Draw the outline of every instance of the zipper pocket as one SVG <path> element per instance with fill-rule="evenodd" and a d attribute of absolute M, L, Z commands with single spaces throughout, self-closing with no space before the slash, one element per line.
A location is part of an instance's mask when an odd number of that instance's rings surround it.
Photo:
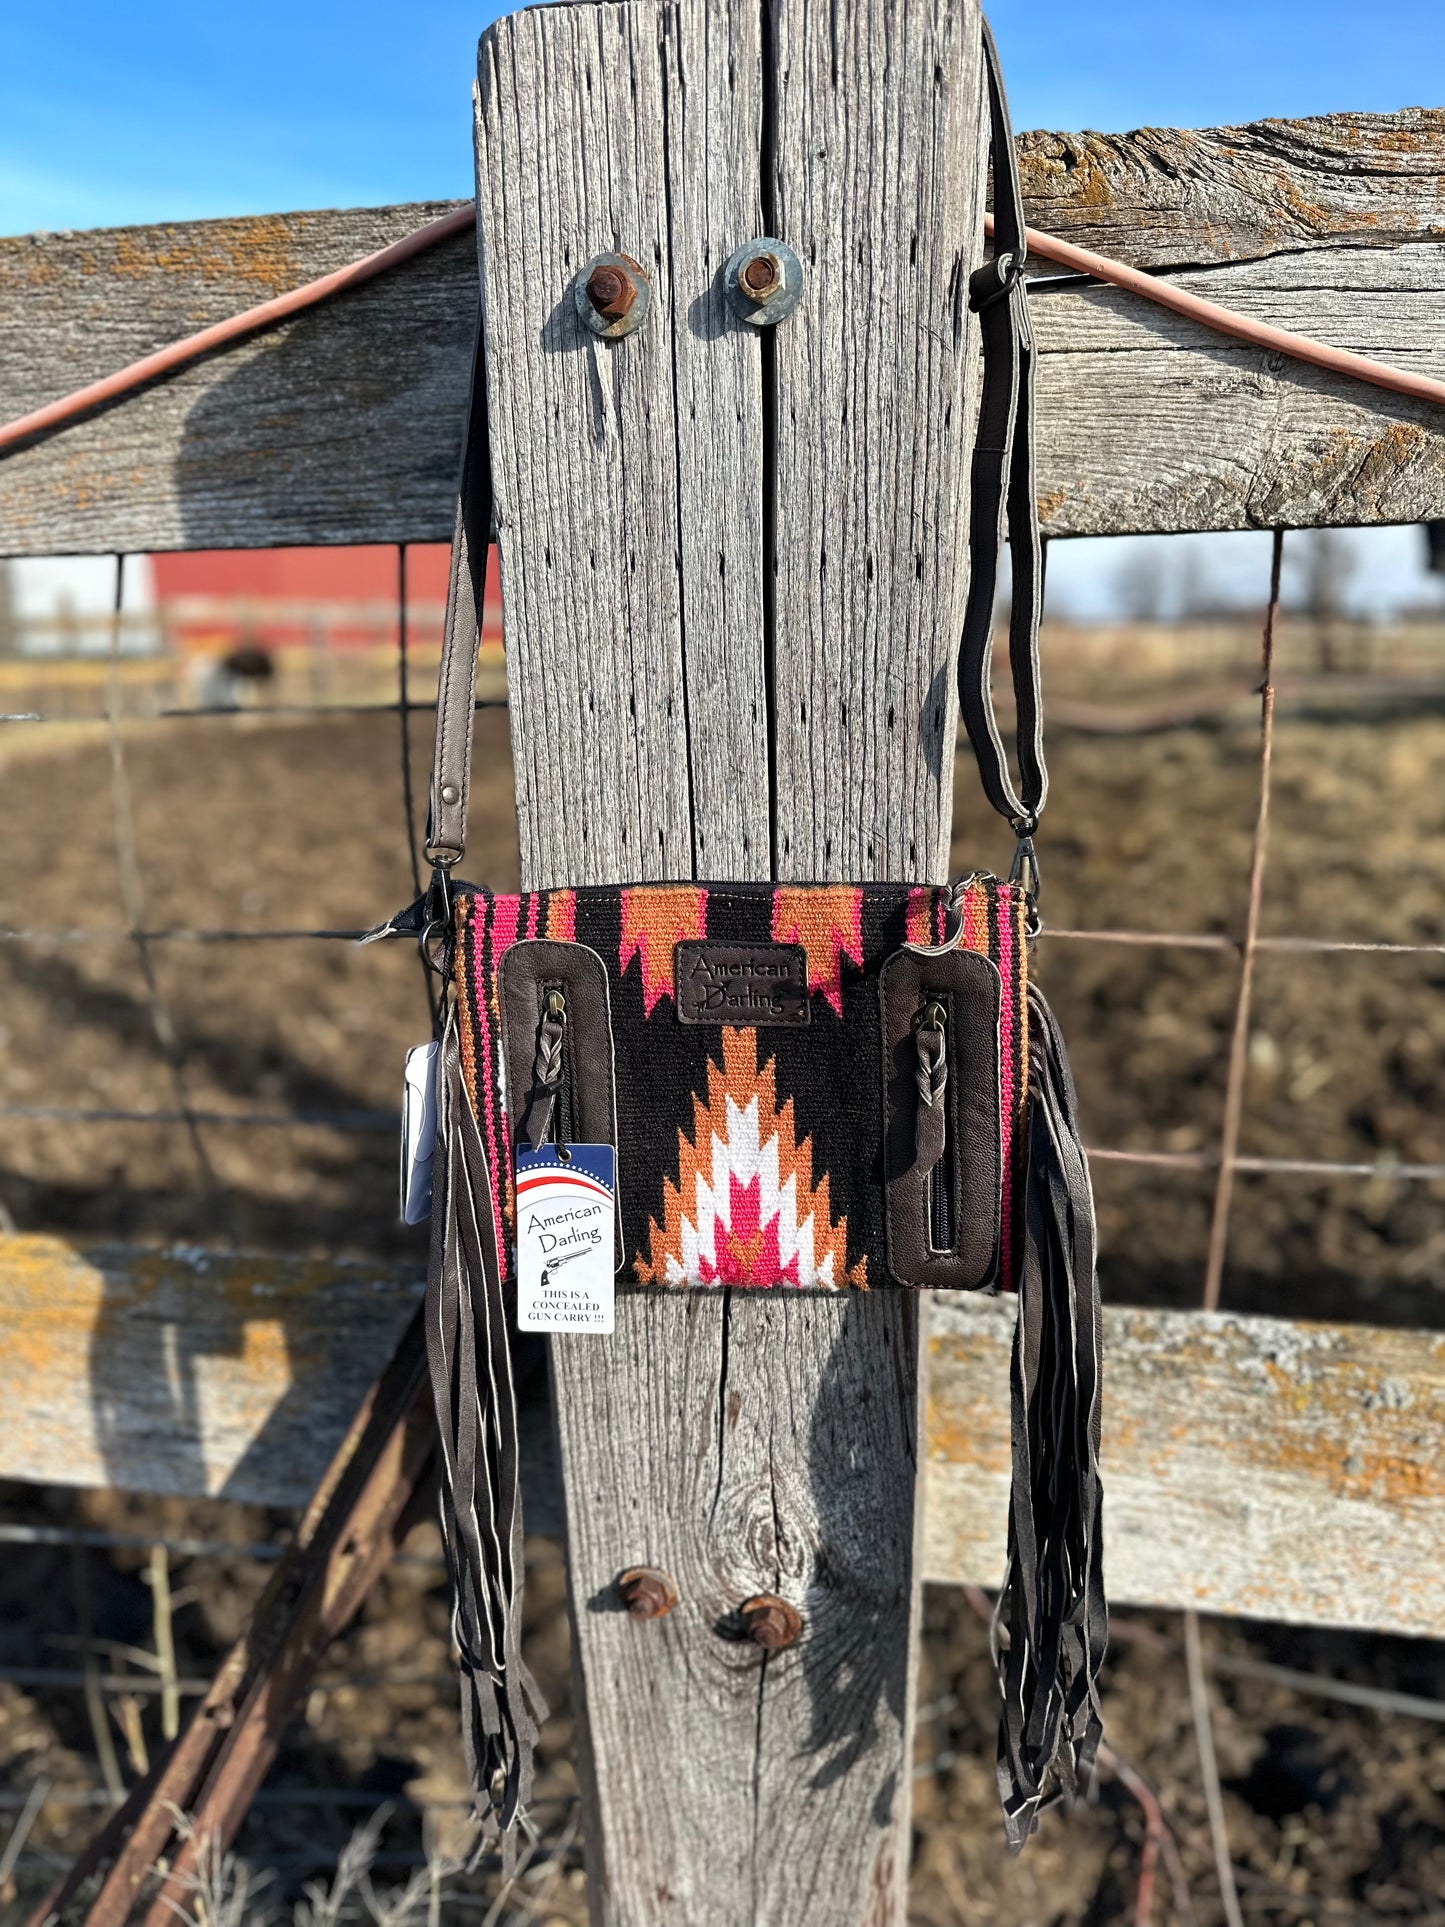
<path fill-rule="evenodd" d="M 889 1271 L 899 1283 L 945 1289 L 984 1287 L 996 1273 L 1001 1203 L 1000 973 L 990 959 L 958 947 L 934 952 L 898 951 L 881 966 L 879 982 L 883 1067 L 885 1220 Z"/>
<path fill-rule="evenodd" d="M 521 939 L 506 948 L 497 967 L 496 988 L 501 1021 L 499 1086 L 514 1144 L 608 1144 L 617 1149 L 613 1054 L 607 970 L 597 952 L 581 944 L 545 939 Z M 622 1159 L 618 1157 L 617 1262 L 622 1263 L 625 1245 Z"/>

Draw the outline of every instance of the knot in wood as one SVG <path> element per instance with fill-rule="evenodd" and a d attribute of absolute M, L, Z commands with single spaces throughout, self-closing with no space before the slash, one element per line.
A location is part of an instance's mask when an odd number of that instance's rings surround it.
<path fill-rule="evenodd" d="M 803 1629 L 801 1615 L 791 1603 L 775 1595 L 758 1595 L 744 1602 L 738 1611 L 747 1637 L 755 1644 L 766 1651 L 782 1650 L 794 1644 Z"/>
<path fill-rule="evenodd" d="M 667 1616 L 680 1601 L 676 1584 L 668 1574 L 660 1569 L 644 1566 L 624 1570 L 617 1580 L 617 1588 L 629 1615 L 641 1619 L 652 1619 Z"/>
<path fill-rule="evenodd" d="M 600 263 L 592 272 L 586 284 L 588 297 L 597 313 L 610 322 L 622 319 L 632 309 L 637 293 L 636 284 L 624 267 Z"/>

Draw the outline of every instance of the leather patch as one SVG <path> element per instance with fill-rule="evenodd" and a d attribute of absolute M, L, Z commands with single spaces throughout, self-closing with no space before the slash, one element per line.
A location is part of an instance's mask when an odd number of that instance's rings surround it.
<path fill-rule="evenodd" d="M 807 1026 L 810 1021 L 806 951 L 802 945 L 777 943 L 747 944 L 685 940 L 674 945 L 675 1004 L 680 1023 L 699 1025 L 766 1025 Z"/>

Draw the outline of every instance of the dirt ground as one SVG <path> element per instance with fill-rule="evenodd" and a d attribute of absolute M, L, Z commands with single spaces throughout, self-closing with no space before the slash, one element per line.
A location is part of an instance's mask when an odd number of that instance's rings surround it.
<path fill-rule="evenodd" d="M 98 1239 L 179 1240 L 322 1252 L 415 1252 L 420 1236 L 395 1225 L 393 1112 L 401 1052 L 428 1031 L 424 986 L 413 954 L 334 941 L 156 941 L 147 987 L 117 874 L 113 764 L 103 727 L 79 722 L 0 737 L 0 931 L 26 934 L 0 944 L 0 1205 L 16 1227 Z M 1244 631 L 1157 664 L 1137 639 L 1121 661 L 1097 638 L 1053 632 L 1046 659 L 1067 725 L 1052 730 L 1053 799 L 1040 845 L 1049 926 L 1040 967 L 1072 1048 L 1088 1140 L 1097 1147 L 1207 1153 L 1217 1142 L 1239 963 L 1231 950 L 1076 941 L 1070 929 L 1233 936 L 1241 929 L 1258 789 L 1258 732 Z M 1255 1155 L 1371 1163 L 1383 1176 L 1242 1178 L 1235 1203 L 1224 1302 L 1236 1308 L 1437 1328 L 1445 1321 L 1445 1184 L 1391 1178 L 1391 1165 L 1445 1164 L 1445 955 L 1264 951 L 1258 970 L 1243 1148 Z M 261 714 L 128 723 L 125 770 L 145 927 L 245 932 L 364 929 L 411 898 L 395 716 L 269 718 Z M 1215 1680 L 1220 1766 L 1245 1918 L 1299 1922 L 1445 1921 L 1445 1723 L 1355 1707 L 1221 1669 Z M 1362 652 L 1358 673 L 1319 687 L 1300 639 L 1285 638 L 1264 930 L 1268 935 L 1445 945 L 1445 703 L 1429 677 Z M 436 1532 L 425 1523 L 327 1663 L 239 1846 L 293 1886 L 333 1862 L 350 1829 L 383 1799 L 395 1800 L 376 1877 L 406 1878 L 408 1857 L 454 1840 L 461 1783 Z M 1093 1808 L 1053 1816 L 1019 1862 L 1004 1852 L 993 1787 L 993 1695 L 984 1625 L 962 1593 L 935 1591 L 926 1601 L 911 1918 L 921 1927 L 1037 1927 L 1134 1919 L 1144 1810 L 1118 1778 L 1105 1775 Z M 74 1679 L 78 1558 L 84 1561 L 94 1633 L 112 1670 L 151 1639 L 144 1550 L 9 1544 L 0 1559 L 0 1793 L 12 1812 L 37 1776 L 52 1788 L 0 1905 L 14 1919 L 85 1836 L 100 1783 L 93 1732 Z M 1104 1690 L 1112 1743 L 1154 1791 L 1175 1831 L 1187 1897 L 1160 1867 L 1153 1919 L 1221 1919 L 1177 1621 L 1120 1610 Z M 1208 1172 L 1098 1164 L 1105 1297 L 1133 1303 L 1197 1303 L 1214 1185 Z M 544 1735 L 539 1858 L 497 1921 L 581 1922 L 586 1903 L 576 1839 L 563 1574 L 557 1546 L 534 1540 L 528 1598 L 530 1653 L 556 1712 Z M 1204 1629 L 1209 1652 L 1445 1700 L 1445 1645 L 1215 1621 Z M 253 1509 L 10 1486 L 0 1493 L 0 1522 L 250 1544 L 283 1535 L 289 1518 Z M 179 1672 L 200 1678 L 237 1630 L 269 1567 L 233 1553 L 174 1558 Z M 479 715 L 470 874 L 493 885 L 516 880 L 506 714 Z M 34 1116 L 34 1110 L 177 1110 L 178 1077 L 195 1112 L 306 1116 L 286 1130 L 207 1122 L 197 1148 L 181 1126 Z M 954 852 L 961 869 L 1008 862 L 961 757 Z M 115 1748 L 160 1743 L 154 1700 L 128 1715 L 113 1692 Z M 429 748 L 425 716 L 412 719 L 419 789 Z"/>

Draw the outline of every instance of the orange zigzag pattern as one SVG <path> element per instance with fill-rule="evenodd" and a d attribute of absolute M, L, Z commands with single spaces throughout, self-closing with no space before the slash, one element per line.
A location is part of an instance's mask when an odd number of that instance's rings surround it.
<path fill-rule="evenodd" d="M 700 940 L 706 935 L 706 889 L 666 884 L 623 889 L 618 970 L 624 974 L 633 956 L 640 956 L 643 984 L 644 1014 L 649 1017 L 661 996 L 674 994 L 673 964 L 675 944 L 683 940 Z"/>
<path fill-rule="evenodd" d="M 695 1093 L 693 1139 L 680 1129 L 678 1181 L 664 1184 L 664 1223 L 650 1223 L 648 1255 L 638 1255 L 635 1272 L 641 1281 L 667 1285 L 687 1284 L 814 1288 L 867 1287 L 866 1258 L 847 1268 L 847 1218 L 831 1221 L 828 1173 L 813 1184 L 811 1139 L 796 1140 L 793 1099 L 777 1107 L 774 1059 L 758 1071 L 756 1030 L 743 1026 L 722 1032 L 723 1066 L 709 1061 L 707 1100 Z"/>
<path fill-rule="evenodd" d="M 861 968 L 862 954 L 862 890 L 852 886 L 794 888 L 782 885 L 775 890 L 772 933 L 775 941 L 802 944 L 807 953 L 809 991 L 822 990 L 836 1014 L 842 1015 L 841 963 L 844 955 Z"/>

